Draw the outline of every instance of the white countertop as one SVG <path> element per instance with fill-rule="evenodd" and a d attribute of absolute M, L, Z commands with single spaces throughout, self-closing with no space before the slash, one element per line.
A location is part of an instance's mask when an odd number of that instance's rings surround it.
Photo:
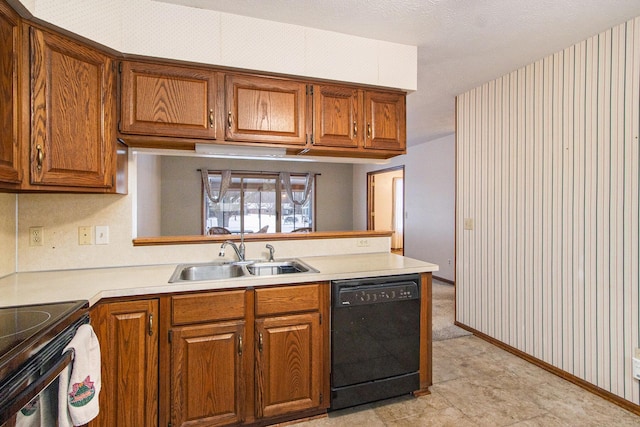
<path fill-rule="evenodd" d="M 88 300 L 91 306 L 103 298 L 122 297 L 190 291 L 200 291 L 280 284 L 311 282 L 438 271 L 438 265 L 388 253 L 344 255 L 299 258 L 305 263 L 319 271 L 319 273 L 297 273 L 272 276 L 244 277 L 220 280 L 173 283 L 168 282 L 177 265 L 172 264 L 106 268 L 17 273 L 0 278 L 0 307 L 77 300 Z"/>

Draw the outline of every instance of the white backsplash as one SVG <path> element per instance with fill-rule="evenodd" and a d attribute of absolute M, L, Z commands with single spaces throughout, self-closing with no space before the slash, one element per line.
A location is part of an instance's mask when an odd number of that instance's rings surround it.
<path fill-rule="evenodd" d="M 16 195 L 0 193 L 0 277 L 16 272 L 16 240 L 15 236 L 16 220 Z"/>

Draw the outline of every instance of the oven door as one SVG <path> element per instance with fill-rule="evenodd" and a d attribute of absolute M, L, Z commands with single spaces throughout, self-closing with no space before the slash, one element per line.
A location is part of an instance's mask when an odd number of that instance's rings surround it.
<path fill-rule="evenodd" d="M 72 351 L 68 351 L 56 359 L 47 361 L 34 373 L 20 380 L 16 379 L 14 395 L 8 398 L 2 405 L 2 419 L 7 421 L 1 427 L 28 426 L 52 426 L 57 425 L 58 413 L 58 380 L 62 371 L 72 364 Z"/>
<path fill-rule="evenodd" d="M 26 360 L 22 365 L 1 381 L 0 386 L 0 427 L 27 426 L 56 426 L 58 421 L 58 379 L 65 368 L 71 368 L 73 361 L 73 354 L 71 350 L 62 353 L 65 348 L 71 341 L 80 326 L 89 322 L 89 316 L 84 314 Z"/>

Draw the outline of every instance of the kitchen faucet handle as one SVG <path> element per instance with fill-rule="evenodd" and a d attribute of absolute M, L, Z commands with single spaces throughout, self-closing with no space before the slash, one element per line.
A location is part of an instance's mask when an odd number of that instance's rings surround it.
<path fill-rule="evenodd" d="M 274 255 L 275 249 L 272 245 L 268 244 L 266 244 L 266 247 L 269 251 L 269 260 L 267 261 L 271 262 L 275 261 L 274 259 Z"/>

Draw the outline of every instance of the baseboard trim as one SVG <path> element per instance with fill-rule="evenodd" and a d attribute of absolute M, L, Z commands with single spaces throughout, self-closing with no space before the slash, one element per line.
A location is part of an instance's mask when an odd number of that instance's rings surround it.
<path fill-rule="evenodd" d="M 455 286 L 455 281 L 447 279 L 437 276 L 433 275 L 433 279 L 435 279 L 439 281 L 447 283 Z"/>
<path fill-rule="evenodd" d="M 455 321 L 455 325 L 472 333 L 476 336 L 525 360 L 580 387 L 613 403 L 635 414 L 640 416 L 640 405 L 637 405 L 612 393 L 558 368 L 542 360 L 532 356 L 503 342 L 459 322 Z"/>

